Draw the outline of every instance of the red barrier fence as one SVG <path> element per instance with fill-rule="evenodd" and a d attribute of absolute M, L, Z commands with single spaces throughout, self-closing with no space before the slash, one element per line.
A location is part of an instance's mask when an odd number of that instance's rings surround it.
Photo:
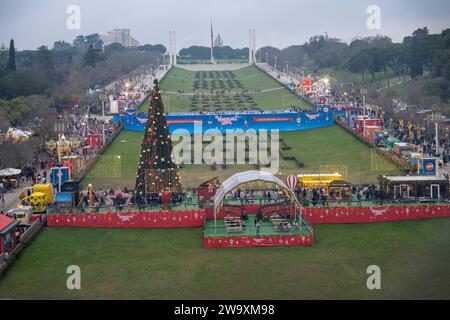
<path fill-rule="evenodd" d="M 248 215 L 249 214 L 256 214 L 261 207 L 267 207 L 267 205 L 251 204 L 245 204 L 241 205 L 235 205 L 235 207 L 240 207 L 245 209 Z M 214 211 L 213 207 L 207 207 L 205 210 L 207 219 L 214 219 Z M 217 219 L 223 219 L 227 214 L 224 209 L 219 209 L 218 212 Z M 280 207 L 286 207 L 282 205 L 278 205 Z M 273 207 L 276 207 L 275 203 L 274 205 L 273 203 Z"/>
<path fill-rule="evenodd" d="M 205 216 L 204 210 L 196 210 L 194 211 L 153 212 L 127 212 L 105 213 L 73 214 L 49 214 L 47 217 L 49 227 L 96 227 L 119 228 L 166 228 L 189 227 L 199 227 L 204 226 Z"/>
<path fill-rule="evenodd" d="M 204 237 L 204 248 L 214 248 L 237 247 L 257 247 L 280 246 L 313 246 L 313 234 L 302 236 L 274 236 L 252 237 Z"/>
<path fill-rule="evenodd" d="M 164 228 L 187 227 L 199 227 L 204 226 L 205 219 L 209 219 L 213 218 L 213 213 L 211 209 L 203 210 L 163 212 L 129 212 L 107 213 L 73 214 L 48 214 L 48 226 L 73 227 L 107 227 L 130 228 Z M 303 208 L 303 218 L 313 224 L 342 223 L 363 223 L 380 222 L 434 218 L 450 217 L 450 205 L 431 205 L 429 206 L 401 206 L 379 207 L 350 207 L 328 208 Z M 259 205 L 245 205 L 247 212 L 252 213 L 256 211 Z M 220 213 L 218 219 L 224 218 Z"/>
<path fill-rule="evenodd" d="M 338 223 L 365 223 L 404 220 L 450 217 L 450 205 L 421 205 L 416 206 L 395 206 L 373 207 L 345 207 L 323 208 L 302 208 L 303 218 L 313 224 Z M 246 210 L 248 214 L 255 214 L 262 206 L 255 204 L 246 204 L 242 206 Z M 212 208 L 206 208 L 206 219 L 214 219 L 214 212 Z M 223 210 L 219 210 L 217 219 L 223 219 L 224 215 Z"/>
<path fill-rule="evenodd" d="M 450 205 L 432 205 L 428 206 L 407 206 L 373 207 L 353 207 L 331 208 L 303 208 L 303 218 L 313 224 L 347 223 L 363 223 L 380 222 L 421 219 L 450 217 Z"/>

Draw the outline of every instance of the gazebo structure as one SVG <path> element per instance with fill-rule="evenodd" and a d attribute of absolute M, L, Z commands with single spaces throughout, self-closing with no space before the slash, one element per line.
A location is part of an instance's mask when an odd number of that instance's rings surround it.
<path fill-rule="evenodd" d="M 268 172 L 252 170 L 248 171 L 237 173 L 232 176 L 223 182 L 217 191 L 214 197 L 214 213 L 215 227 L 217 224 L 217 214 L 219 209 L 222 205 L 227 194 L 239 187 L 246 187 L 250 189 L 261 187 L 265 184 L 271 185 L 275 185 L 276 189 L 281 189 L 290 200 L 292 206 L 291 208 L 295 211 L 294 215 L 296 220 L 301 224 L 301 205 L 294 193 L 288 188 L 284 182 L 275 176 Z"/>
<path fill-rule="evenodd" d="M 213 215 L 214 221 L 210 220 L 205 222 L 205 248 L 228 247 L 279 246 L 306 245 L 313 245 L 313 231 L 311 226 L 302 219 L 302 207 L 293 191 L 281 180 L 269 172 L 252 170 L 234 174 L 221 184 L 214 197 Z M 273 196 L 268 196 L 269 192 Z"/>

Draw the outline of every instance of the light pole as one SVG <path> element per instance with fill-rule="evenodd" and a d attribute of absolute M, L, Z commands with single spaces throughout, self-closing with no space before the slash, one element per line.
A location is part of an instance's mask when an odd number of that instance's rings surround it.
<path fill-rule="evenodd" d="M 58 134 L 58 145 L 57 143 L 58 149 L 58 156 L 59 170 L 57 176 L 58 174 L 58 192 L 61 192 L 62 176 L 61 165 L 62 167 L 61 149 L 60 145 L 61 143 L 61 134 Z"/>
<path fill-rule="evenodd" d="M 274 57 L 274 66 L 275 72 L 277 69 L 277 60 L 278 56 L 276 54 Z"/>
<path fill-rule="evenodd" d="M 440 151 L 439 143 L 439 139 L 438 124 L 439 123 L 435 122 L 435 139 L 436 149 L 435 147 L 436 151 L 436 156 L 438 156 Z"/>
<path fill-rule="evenodd" d="M 365 96 L 367 93 L 367 88 L 363 88 L 362 87 L 361 92 L 363 99 L 363 134 L 364 140 L 366 137 L 366 125 L 365 127 L 366 121 L 366 100 Z"/>

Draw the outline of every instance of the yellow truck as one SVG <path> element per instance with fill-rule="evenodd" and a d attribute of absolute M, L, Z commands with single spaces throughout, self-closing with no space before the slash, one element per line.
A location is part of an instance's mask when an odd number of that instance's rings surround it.
<path fill-rule="evenodd" d="M 48 205 L 54 203 L 54 192 L 53 185 L 49 183 L 45 184 L 35 184 L 32 188 L 31 186 L 32 191 L 31 195 L 21 200 L 21 205 L 28 205 L 33 207 L 34 212 L 38 213 L 42 213 L 46 211 Z"/>

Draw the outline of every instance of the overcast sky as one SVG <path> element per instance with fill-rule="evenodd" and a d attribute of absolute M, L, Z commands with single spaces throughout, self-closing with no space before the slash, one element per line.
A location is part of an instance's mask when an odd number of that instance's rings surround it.
<path fill-rule="evenodd" d="M 336 37 L 348 42 L 355 37 L 381 34 L 390 36 L 396 42 L 402 41 L 403 37 L 410 34 L 419 27 L 427 26 L 434 33 L 438 33 L 446 28 L 450 28 L 450 0 L 269 0 L 119 0 L 0 0 L 0 43 L 8 44 L 12 37 L 18 50 L 34 49 L 41 45 L 53 46 L 53 41 L 60 40 L 71 42 L 77 35 L 95 33 L 103 34 L 115 28 L 129 28 L 133 37 L 141 43 L 161 43 L 168 47 L 169 30 L 175 30 L 177 38 L 177 50 L 194 44 L 209 46 L 210 28 L 210 20 L 212 20 L 215 34 L 220 33 L 226 45 L 243 48 L 248 46 L 248 28 L 256 29 L 256 41 L 257 47 L 269 45 L 281 48 L 294 44 L 302 44 L 312 35 L 328 33 L 329 36 Z M 66 21 L 69 16 L 66 12 L 68 5 L 78 5 L 81 10 L 81 30 L 71 30 L 66 27 Z M 369 15 L 365 12 L 370 5 L 378 5 L 381 10 L 381 30 L 369 30 L 365 24 Z"/>

